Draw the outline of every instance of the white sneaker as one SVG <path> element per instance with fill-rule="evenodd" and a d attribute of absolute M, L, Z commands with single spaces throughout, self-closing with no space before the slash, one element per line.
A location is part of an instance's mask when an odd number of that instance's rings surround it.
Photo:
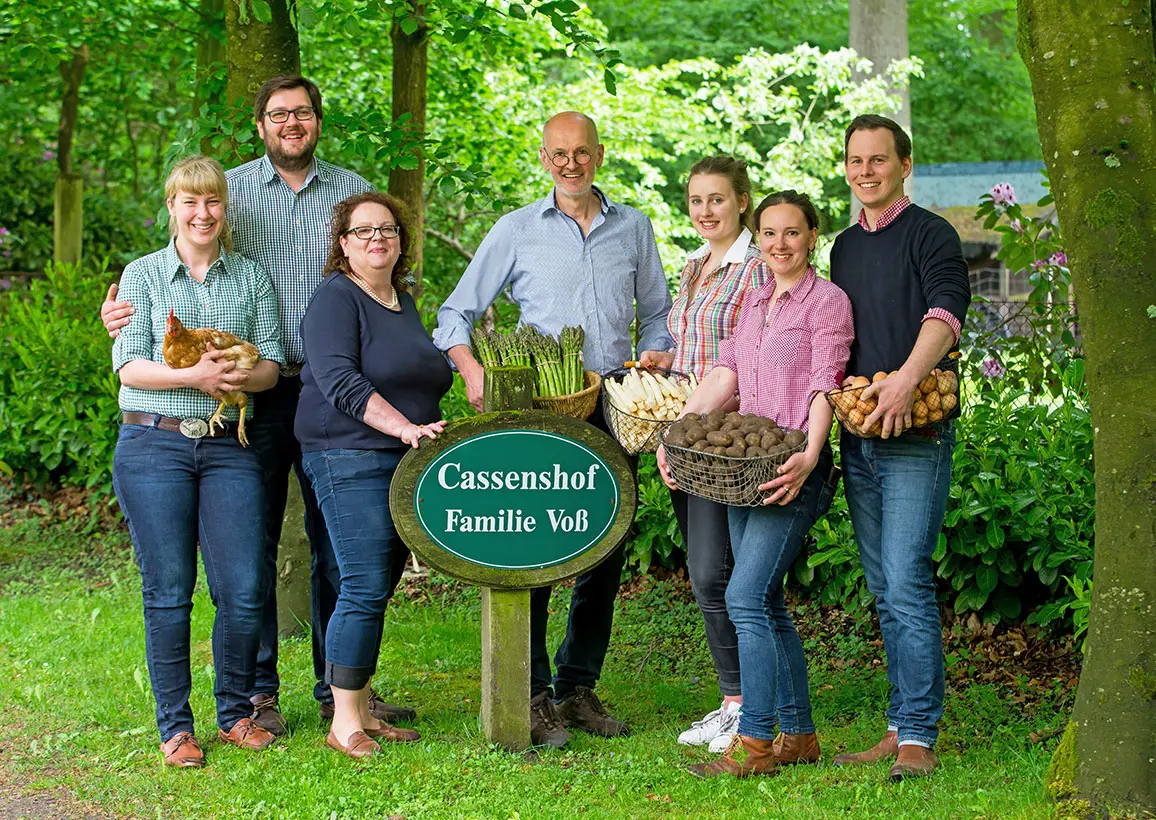
<path fill-rule="evenodd" d="M 733 739 L 735 730 L 737 730 L 737 722 L 730 732 L 721 733 L 710 742 L 708 749 L 709 753 L 714 754 L 721 754 L 725 752 Z"/>
<path fill-rule="evenodd" d="M 722 735 L 727 735 L 727 744 L 736 730 L 741 709 L 741 703 L 731 702 L 709 713 L 700 720 L 693 723 L 691 728 L 681 733 L 678 738 L 678 744 L 697 746 L 711 743 L 713 748 L 713 742 Z"/>

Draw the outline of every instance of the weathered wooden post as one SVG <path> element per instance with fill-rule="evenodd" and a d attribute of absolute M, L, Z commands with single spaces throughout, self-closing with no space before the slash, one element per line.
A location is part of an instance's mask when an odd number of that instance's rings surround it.
<path fill-rule="evenodd" d="M 390 494 L 391 515 L 403 540 L 427 564 L 444 573 L 482 587 L 481 720 L 487 739 L 514 752 L 529 747 L 530 590 L 576 576 L 596 566 L 620 543 L 633 519 L 637 496 L 633 470 L 618 444 L 607 434 L 577 419 L 532 409 L 533 371 L 526 368 L 487 369 L 483 400 L 487 413 L 449 425 L 437 439 L 407 453 L 396 470 Z"/>

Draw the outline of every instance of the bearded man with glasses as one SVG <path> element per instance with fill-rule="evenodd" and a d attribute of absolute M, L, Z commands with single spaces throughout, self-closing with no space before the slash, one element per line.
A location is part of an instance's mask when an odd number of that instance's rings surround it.
<path fill-rule="evenodd" d="M 301 467 L 301 449 L 292 429 L 301 387 L 300 373 L 305 354 L 299 328 L 308 303 L 322 281 L 329 248 L 330 223 L 334 205 L 353 195 L 373 191 L 373 186 L 357 174 L 314 157 L 323 122 L 322 97 L 317 85 L 302 76 L 284 75 L 267 80 L 254 95 L 254 122 L 265 147 L 265 156 L 227 171 L 229 214 L 236 252 L 260 264 L 271 276 L 277 296 L 286 358 L 277 385 L 256 400 L 248 437 L 264 471 L 266 503 L 265 569 L 267 585 L 253 702 L 255 722 L 277 736 L 288 729 L 279 709 L 280 682 L 277 670 L 278 628 L 276 598 L 277 552 L 285 510 L 290 469 L 297 474 L 305 507 L 305 531 L 311 547 L 311 617 L 315 696 L 323 720 L 333 716 L 333 696 L 325 681 L 325 631 L 337 601 L 340 578 L 338 566 L 314 493 Z M 115 301 L 116 287 L 112 285 L 100 315 L 110 336 L 116 337 L 132 316 L 132 304 Z M 374 716 L 390 724 L 415 717 L 414 709 L 389 705 L 373 694 L 369 703 Z M 399 549 L 392 583 L 399 579 L 408 555 Z"/>
<path fill-rule="evenodd" d="M 455 289 L 440 309 L 433 344 L 447 353 L 465 380 L 468 398 L 475 409 L 482 410 L 483 371 L 471 352 L 469 336 L 473 323 L 507 287 L 521 311 L 521 322 L 555 335 L 567 324 L 585 328 L 584 367 L 603 374 L 636 357 L 644 364 L 669 366 L 673 359 L 666 321 L 672 304 L 649 218 L 638 210 L 612 201 L 593 184 L 604 155 L 593 120 L 579 112 L 563 112 L 552 117 L 544 127 L 538 161 L 555 183 L 545 198 L 503 216 L 486 236 Z M 625 558 L 622 543 L 601 565 L 576 578 L 565 637 L 554 659 L 557 673 L 552 677 L 546 641 L 550 587 L 535 589 L 531 594 L 531 742 L 559 748 L 569 742 L 566 726 L 609 737 L 627 734 L 626 724 L 608 715 L 593 690 L 600 675 L 610 639 L 614 604 Z M 632 326 L 637 317 L 639 329 L 638 356 L 633 355 Z M 589 421 L 605 429 L 600 409 Z"/>

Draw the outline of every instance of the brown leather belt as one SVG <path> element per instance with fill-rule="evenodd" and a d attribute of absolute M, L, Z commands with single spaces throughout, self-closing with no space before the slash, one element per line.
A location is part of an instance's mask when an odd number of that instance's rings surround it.
<path fill-rule="evenodd" d="M 179 432 L 187 438 L 196 439 L 207 437 L 216 438 L 231 436 L 236 437 L 236 424 L 232 422 L 226 422 L 224 427 L 217 426 L 212 431 L 204 419 L 196 418 L 180 419 L 153 414 L 134 412 L 122 412 L 122 423 L 152 427 L 168 431 Z"/>

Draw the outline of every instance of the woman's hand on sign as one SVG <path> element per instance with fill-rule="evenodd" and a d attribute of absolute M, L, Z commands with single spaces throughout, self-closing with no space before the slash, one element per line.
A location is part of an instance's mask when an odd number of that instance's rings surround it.
<path fill-rule="evenodd" d="M 803 485 L 817 464 L 818 456 L 805 451 L 792 455 L 778 470 L 779 475 L 774 479 L 759 486 L 759 491 L 771 493 L 762 500 L 764 505 L 777 504 L 784 506 L 794 501 L 800 492 Z"/>
<path fill-rule="evenodd" d="M 660 445 L 656 453 L 656 459 L 660 474 L 663 480 L 670 489 L 678 489 L 677 485 L 669 473 L 667 458 L 664 446 Z"/>
<path fill-rule="evenodd" d="M 414 448 L 418 448 L 422 438 L 436 439 L 438 434 L 442 432 L 446 424 L 446 420 L 439 420 L 432 423 L 420 425 L 411 423 L 407 424 L 401 431 L 400 437 L 402 441 Z"/>

